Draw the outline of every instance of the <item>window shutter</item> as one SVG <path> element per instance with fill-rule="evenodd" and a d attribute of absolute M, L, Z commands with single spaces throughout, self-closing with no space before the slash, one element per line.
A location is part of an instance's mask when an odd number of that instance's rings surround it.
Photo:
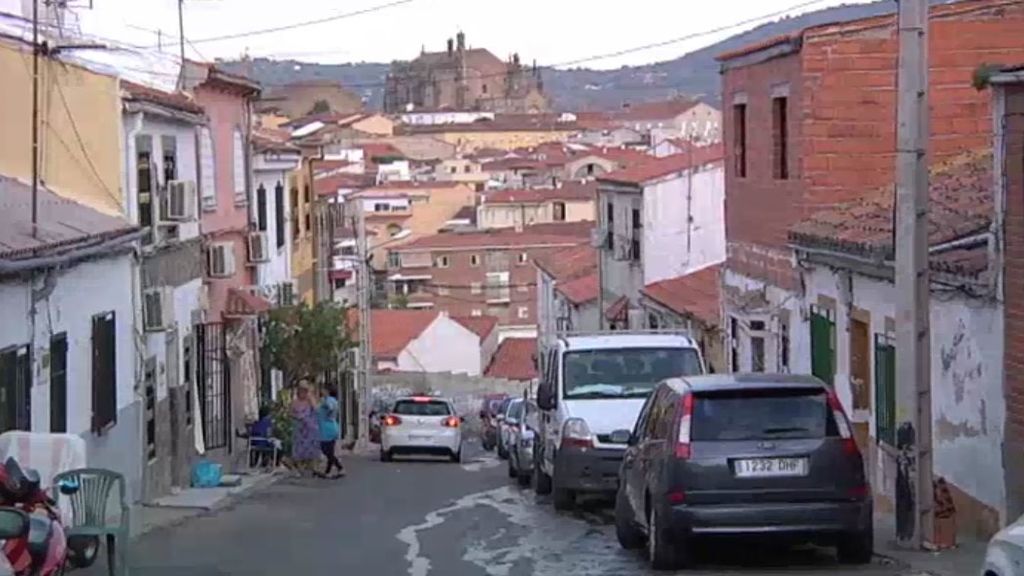
<path fill-rule="evenodd" d="M 204 210 L 215 210 L 217 205 L 216 190 L 216 169 L 212 137 L 210 130 L 206 127 L 202 127 L 200 131 L 200 165 L 202 206 Z"/>
<path fill-rule="evenodd" d="M 235 129 L 233 136 L 233 165 L 234 187 L 235 201 L 240 202 L 245 200 L 245 171 L 244 150 L 242 133 L 239 129 Z"/>
<path fill-rule="evenodd" d="M 117 404 L 116 391 L 115 316 L 114 311 L 92 317 L 92 406 L 93 410 L 92 427 L 93 432 L 101 433 L 116 422 L 116 410 Z"/>
<path fill-rule="evenodd" d="M 278 182 L 275 188 L 275 222 L 276 244 L 279 249 L 284 247 L 286 242 L 285 227 L 285 214 L 284 187 L 282 183 Z"/>

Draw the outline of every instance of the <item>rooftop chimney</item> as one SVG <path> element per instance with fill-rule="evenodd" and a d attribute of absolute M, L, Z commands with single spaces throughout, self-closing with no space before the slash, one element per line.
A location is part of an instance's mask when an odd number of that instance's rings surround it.
<path fill-rule="evenodd" d="M 454 51 L 454 44 L 453 39 L 449 38 L 447 41 L 447 52 L 449 56 L 452 56 Z"/>
<path fill-rule="evenodd" d="M 465 34 L 460 31 L 457 35 L 457 48 L 460 52 L 465 50 Z"/>

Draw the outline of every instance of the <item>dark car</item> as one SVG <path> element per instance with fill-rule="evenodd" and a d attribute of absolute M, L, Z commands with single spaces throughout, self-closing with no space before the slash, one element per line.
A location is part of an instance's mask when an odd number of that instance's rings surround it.
<path fill-rule="evenodd" d="M 631 435 L 621 469 L 615 509 L 616 531 L 621 546 L 640 549 L 645 543 L 654 569 L 682 568 L 689 562 L 695 538 L 723 536 L 776 537 L 787 543 L 807 542 L 835 546 L 841 563 L 867 563 L 873 552 L 873 525 L 871 492 L 865 476 L 862 456 L 852 435 L 851 427 L 835 394 L 822 381 L 810 376 L 754 374 L 734 374 L 673 379 L 661 383 L 647 400 Z"/>
<path fill-rule="evenodd" d="M 501 413 L 502 409 L 510 399 L 509 394 L 499 393 L 497 394 L 489 394 L 484 397 L 479 415 L 480 421 L 481 442 L 484 449 L 488 451 L 493 450 L 496 446 L 498 442 L 498 427 L 497 416 Z"/>

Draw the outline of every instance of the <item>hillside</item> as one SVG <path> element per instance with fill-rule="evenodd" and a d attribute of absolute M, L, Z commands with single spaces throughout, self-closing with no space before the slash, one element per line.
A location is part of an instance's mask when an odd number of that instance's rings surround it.
<path fill-rule="evenodd" d="M 568 69 L 544 69 L 545 88 L 557 110 L 587 110 L 616 108 L 627 102 L 651 101 L 663 99 L 679 94 L 691 95 L 717 104 L 720 88 L 718 65 L 713 58 L 718 54 L 814 25 L 851 20 L 894 12 L 896 3 L 888 0 L 866 4 L 838 6 L 768 23 L 673 60 L 640 66 L 624 67 L 616 70 Z M 249 74 L 264 84 L 277 85 L 304 80 L 319 79 L 335 80 L 361 94 L 372 107 L 379 108 L 382 100 L 383 84 L 389 65 L 384 63 L 318 64 L 287 60 L 277 61 L 260 58 L 246 63 L 223 62 L 229 69 Z M 949 0 L 932 0 L 933 4 L 948 3 Z"/>

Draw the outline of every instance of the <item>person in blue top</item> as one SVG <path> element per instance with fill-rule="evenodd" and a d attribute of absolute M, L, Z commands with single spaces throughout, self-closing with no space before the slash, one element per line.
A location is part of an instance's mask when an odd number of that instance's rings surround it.
<path fill-rule="evenodd" d="M 336 444 L 340 436 L 339 411 L 339 403 L 337 397 L 337 388 L 332 385 L 328 387 L 328 392 L 320 404 L 317 411 L 320 435 L 321 449 L 327 460 L 326 468 L 322 476 L 331 477 L 332 468 L 337 468 L 337 473 L 332 477 L 337 478 L 345 475 L 344 467 L 336 455 Z"/>

